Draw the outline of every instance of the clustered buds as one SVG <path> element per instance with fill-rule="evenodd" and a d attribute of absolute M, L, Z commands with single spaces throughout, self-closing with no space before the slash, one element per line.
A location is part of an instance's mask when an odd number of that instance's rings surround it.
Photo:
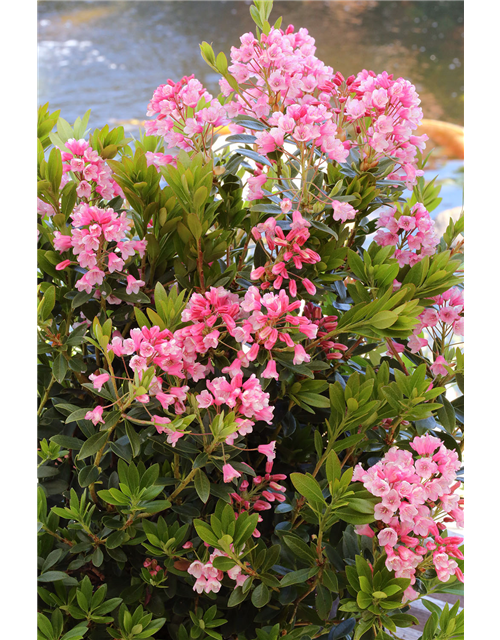
<path fill-rule="evenodd" d="M 323 316 L 322 312 L 320 307 L 309 302 L 305 304 L 303 315 L 311 320 L 318 328 L 317 335 L 319 342 L 318 347 L 324 351 L 326 359 L 331 360 L 343 358 L 343 353 L 347 351 L 348 347 L 344 344 L 333 341 L 328 336 L 335 332 L 338 325 L 337 316 Z"/>

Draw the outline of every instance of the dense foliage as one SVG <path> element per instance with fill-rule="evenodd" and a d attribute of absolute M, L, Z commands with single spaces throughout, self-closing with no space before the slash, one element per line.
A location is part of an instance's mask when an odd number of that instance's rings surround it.
<path fill-rule="evenodd" d="M 125 139 L 123 127 L 87 130 L 89 113 L 71 125 L 43 105 L 38 115 L 39 421 L 38 480 L 39 640 L 172 638 L 176 640 L 237 638 L 241 640 L 388 639 L 417 620 L 408 612 L 412 601 L 422 597 L 431 614 L 422 639 L 463 638 L 463 618 L 456 607 L 442 611 L 424 595 L 441 592 L 460 594 L 463 580 L 461 538 L 447 534 L 447 523 L 464 524 L 460 495 L 463 443 L 463 297 L 461 285 L 463 217 L 438 238 L 430 213 L 439 203 L 438 188 L 423 179 L 425 136 L 414 135 L 422 116 L 415 88 L 404 79 L 365 70 L 346 79 L 315 58 L 314 40 L 305 30 L 268 23 L 272 3 L 260 0 L 251 7 L 257 34 L 244 34 L 228 61 L 204 42 L 200 48 L 206 62 L 221 74 L 221 95 L 214 99 L 193 76 L 158 87 L 147 109 L 146 133 L 139 140 Z"/>

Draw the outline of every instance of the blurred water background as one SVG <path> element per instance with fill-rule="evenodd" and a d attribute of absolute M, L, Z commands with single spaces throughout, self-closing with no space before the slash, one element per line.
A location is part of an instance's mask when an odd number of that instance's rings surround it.
<path fill-rule="evenodd" d="M 49 102 L 51 110 L 61 109 L 61 115 L 71 123 L 88 109 L 92 110 L 90 124 L 91 128 L 121 123 L 131 135 L 137 136 L 140 122 L 145 119 L 147 105 L 155 88 L 170 78 L 175 80 L 194 73 L 215 96 L 218 92 L 218 76 L 201 59 L 198 44 L 203 40 L 213 43 L 215 51 L 223 50 L 229 58 L 231 45 L 238 46 L 240 35 L 254 29 L 249 13 L 250 1 L 198 0 L 172 0 L 48 1 L 38 2 L 38 104 Z M 448 1 L 304 0 L 277 0 L 271 18 L 275 19 L 283 14 L 283 24 L 307 28 L 316 41 L 318 58 L 347 76 L 365 68 L 405 77 L 415 84 L 421 99 L 425 118 L 463 125 L 463 21 L 464 7 L 461 1 Z M 425 176 L 430 179 L 438 173 L 443 201 L 433 214 L 462 205 L 463 184 L 462 180 L 463 162 L 461 158 L 442 154 L 438 148 Z"/>

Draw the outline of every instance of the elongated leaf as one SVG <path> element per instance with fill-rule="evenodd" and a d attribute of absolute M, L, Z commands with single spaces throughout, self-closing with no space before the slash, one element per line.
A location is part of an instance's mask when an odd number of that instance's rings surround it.
<path fill-rule="evenodd" d="M 108 438 L 108 431 L 103 431 L 95 434 L 88 439 L 83 445 L 78 454 L 78 459 L 84 459 L 96 453 L 103 447 L 106 442 Z"/>
<path fill-rule="evenodd" d="M 299 584 L 304 582 L 318 573 L 320 567 L 314 567 L 312 568 L 308 568 L 302 569 L 295 571 L 290 572 L 283 577 L 280 583 L 280 587 L 284 587 L 289 586 L 295 584 Z"/>
<path fill-rule="evenodd" d="M 298 473 L 293 473 L 289 476 L 295 488 L 302 496 L 311 501 L 326 504 L 325 498 L 323 497 L 321 489 L 317 481 L 313 477 Z"/>
<path fill-rule="evenodd" d="M 210 495 L 210 483 L 205 473 L 199 468 L 194 478 L 194 483 L 195 489 L 201 501 L 205 504 L 208 500 Z"/>

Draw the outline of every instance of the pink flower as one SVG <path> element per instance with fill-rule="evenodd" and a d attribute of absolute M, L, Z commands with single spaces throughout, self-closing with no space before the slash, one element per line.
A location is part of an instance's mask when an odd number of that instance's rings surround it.
<path fill-rule="evenodd" d="M 198 560 L 196 560 L 191 563 L 187 570 L 187 573 L 193 576 L 198 579 L 203 575 L 203 570 L 204 566 L 203 563 Z"/>
<path fill-rule="evenodd" d="M 445 359 L 442 355 L 436 357 L 434 363 L 430 367 L 430 369 L 434 375 L 440 375 L 447 376 L 448 372 L 445 367 L 450 365 Z"/>
<path fill-rule="evenodd" d="M 231 482 L 232 480 L 241 476 L 241 474 L 228 463 L 226 463 L 223 467 L 223 481 L 226 483 Z"/>
<path fill-rule="evenodd" d="M 170 423 L 171 421 L 168 417 L 153 415 L 151 419 L 151 420 L 156 428 L 156 429 L 159 434 L 168 432 L 169 431 L 165 425 Z"/>
<path fill-rule="evenodd" d="M 89 378 L 92 382 L 94 387 L 96 390 L 101 391 L 102 386 L 110 379 L 110 375 L 108 373 L 104 373 L 99 375 L 91 374 L 90 373 Z"/>
<path fill-rule="evenodd" d="M 314 295 L 316 292 L 316 288 L 314 284 L 308 279 L 304 278 L 302 282 L 307 291 L 310 295 Z"/>
<path fill-rule="evenodd" d="M 56 265 L 55 268 L 58 272 L 59 271 L 64 269 L 71 264 L 71 261 L 69 260 L 64 260 Z"/>
<path fill-rule="evenodd" d="M 87 420 L 91 420 L 94 425 L 97 425 L 98 423 L 102 423 L 106 422 L 102 419 L 103 407 L 99 405 L 94 409 L 95 410 L 90 411 L 85 414 L 85 419 Z"/>
<path fill-rule="evenodd" d="M 421 478 L 425 480 L 430 478 L 433 474 L 437 472 L 437 464 L 428 458 L 421 458 L 415 462 L 415 468 L 417 473 Z"/>
<path fill-rule="evenodd" d="M 206 408 L 210 407 L 213 403 L 214 399 L 208 390 L 203 390 L 200 394 L 196 396 L 197 401 L 200 408 Z"/>
<path fill-rule="evenodd" d="M 113 253 L 110 253 L 108 257 L 108 268 L 110 273 L 113 273 L 115 271 L 121 271 L 124 265 L 124 260 L 120 258 L 120 257 Z"/>
<path fill-rule="evenodd" d="M 64 235 L 60 233 L 57 229 L 54 233 L 54 247 L 61 253 L 68 250 L 72 247 L 72 236 L 68 235 Z"/>
<path fill-rule="evenodd" d="M 427 339 L 421 338 L 415 335 L 411 335 L 408 341 L 408 348 L 409 346 L 411 352 L 413 353 L 417 353 L 421 349 L 426 346 L 427 346 L 428 342 Z"/>
<path fill-rule="evenodd" d="M 419 594 L 412 586 L 408 586 L 403 593 L 403 597 L 402 601 L 403 603 L 417 599 L 419 596 Z"/>
<path fill-rule="evenodd" d="M 346 102 L 345 113 L 349 116 L 354 120 L 364 116 L 366 109 L 366 105 L 362 101 L 353 99 L 349 97 Z"/>
<path fill-rule="evenodd" d="M 445 306 L 440 309 L 439 313 L 439 317 L 441 321 L 448 324 L 452 324 L 459 318 L 459 314 L 458 310 L 454 307 L 449 306 Z"/>
<path fill-rule="evenodd" d="M 127 277 L 127 282 L 126 293 L 129 295 L 138 293 L 140 288 L 145 285 L 145 282 L 141 280 L 138 280 L 133 276 L 130 273 Z"/>
<path fill-rule="evenodd" d="M 164 432 L 167 433 L 167 442 L 173 446 L 174 448 L 177 442 L 181 437 L 185 435 L 184 432 L 179 431 L 175 431 L 168 428 L 164 428 Z M 158 426 L 157 429 L 158 431 Z"/>
<path fill-rule="evenodd" d="M 267 458 L 268 462 L 272 462 L 275 458 L 276 456 L 275 449 L 276 445 L 276 441 L 272 441 L 272 442 L 266 445 L 259 445 L 258 447 L 258 451 L 262 454 L 264 454 Z"/>
<path fill-rule="evenodd" d="M 311 356 L 307 354 L 303 346 L 297 343 L 294 348 L 294 352 L 293 365 L 299 365 L 305 362 L 310 362 Z"/>
<path fill-rule="evenodd" d="M 442 445 L 442 441 L 440 439 L 429 434 L 425 434 L 424 436 L 418 436 L 413 439 L 410 445 L 419 455 L 432 455 L 436 449 Z"/>
<path fill-rule="evenodd" d="M 279 374 L 277 373 L 276 366 L 276 362 L 273 360 L 269 360 L 269 361 L 265 369 L 262 374 L 261 373 L 262 378 L 270 378 L 279 379 Z"/>
<path fill-rule="evenodd" d="M 241 587 L 249 578 L 249 576 L 248 575 L 240 574 L 236 577 L 236 587 Z"/>
<path fill-rule="evenodd" d="M 372 538 L 375 536 L 375 533 L 368 524 L 364 524 L 366 525 L 356 525 L 354 528 L 356 534 L 359 535 L 363 535 Z"/>
<path fill-rule="evenodd" d="M 396 545 L 398 538 L 396 531 L 390 527 L 388 527 L 379 532 L 378 537 L 377 535 L 380 546 L 388 546 L 393 547 Z"/>
<path fill-rule="evenodd" d="M 340 221 L 345 224 L 346 220 L 354 220 L 357 212 L 350 204 L 346 202 L 342 202 L 335 200 L 331 202 L 333 210 L 333 220 Z"/>
<path fill-rule="evenodd" d="M 401 503 L 398 493 L 395 489 L 391 489 L 391 490 L 383 495 L 382 501 L 382 505 L 390 509 L 394 512 L 398 509 Z"/>

